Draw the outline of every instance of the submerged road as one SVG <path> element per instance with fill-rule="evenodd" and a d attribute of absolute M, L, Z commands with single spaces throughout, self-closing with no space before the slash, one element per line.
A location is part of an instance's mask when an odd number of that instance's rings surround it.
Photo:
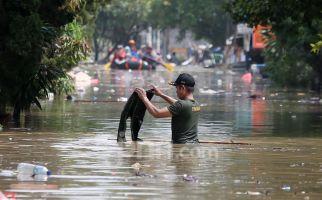
<path fill-rule="evenodd" d="M 257 79 L 250 83 L 241 81 L 242 73 L 229 70 L 215 69 L 205 69 L 198 67 L 179 67 L 173 73 L 160 69 L 153 71 L 132 71 L 104 70 L 103 66 L 88 66 L 79 70 L 86 69 L 90 77 L 97 73 L 100 81 L 93 82 L 84 80 L 76 83 L 77 89 L 73 96 L 75 101 L 68 101 L 61 99 L 42 102 L 43 112 L 33 108 L 31 116 L 22 117 L 20 127 L 8 122 L 0 134 L 0 191 L 13 194 L 19 199 L 186 199 L 319 199 L 322 194 L 322 149 L 321 145 L 322 139 L 322 108 L 318 96 L 301 91 L 290 91 L 273 88 L 265 81 Z M 154 119 L 147 113 L 139 135 L 145 141 L 140 143 L 131 142 L 119 143 L 115 142 L 120 114 L 126 100 L 137 86 L 149 89 L 149 84 L 155 84 L 174 96 L 176 91 L 166 84 L 175 78 L 182 71 L 187 71 L 193 74 L 197 83 L 196 97 L 203 107 L 199 125 L 200 139 L 205 141 L 244 142 L 252 145 L 222 144 L 176 145 L 169 143 L 171 136 L 170 119 Z M 15 175 L 16 165 L 21 162 L 37 163 L 45 165 L 53 172 L 51 176 L 39 179 L 30 177 L 21 177 Z M 160 99 L 153 98 L 157 105 L 164 106 Z M 129 129 L 126 138 L 130 139 Z"/>

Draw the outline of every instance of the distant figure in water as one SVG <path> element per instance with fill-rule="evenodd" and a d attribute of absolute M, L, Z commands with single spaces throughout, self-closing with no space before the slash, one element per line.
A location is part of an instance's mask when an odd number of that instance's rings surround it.
<path fill-rule="evenodd" d="M 252 74 L 250 72 L 246 72 L 242 77 L 241 79 L 246 83 L 251 83 L 252 79 Z"/>
<path fill-rule="evenodd" d="M 137 92 L 139 97 L 145 105 L 147 109 L 152 116 L 156 118 L 160 118 L 171 117 L 172 142 L 177 144 L 192 143 L 198 143 L 198 122 L 200 110 L 200 106 L 198 102 L 194 99 L 193 95 L 195 83 L 194 79 L 191 75 L 186 73 L 181 73 L 178 77 L 175 82 L 171 82 L 168 84 L 175 86 L 177 95 L 178 100 L 166 95 L 159 89 L 152 85 L 155 94 L 170 104 L 168 107 L 158 108 L 149 101 L 143 88 L 136 88 L 134 92 Z"/>
<path fill-rule="evenodd" d="M 73 97 L 71 95 L 67 95 L 66 98 L 66 100 L 70 100 L 69 101 L 73 100 Z"/>

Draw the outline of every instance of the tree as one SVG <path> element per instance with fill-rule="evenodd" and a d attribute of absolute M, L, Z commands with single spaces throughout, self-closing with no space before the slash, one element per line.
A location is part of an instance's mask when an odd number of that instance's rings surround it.
<path fill-rule="evenodd" d="M 295 84 L 300 85 L 310 80 L 315 91 L 320 91 L 322 76 L 322 54 L 315 54 L 311 52 L 311 44 L 319 40 L 318 36 L 322 29 L 322 23 L 320 2 L 312 0 L 305 1 L 293 0 L 287 0 L 283 1 L 277 0 L 255 0 L 251 1 L 243 0 L 234 0 L 226 5 L 227 10 L 231 13 L 233 19 L 237 22 L 247 23 L 251 26 L 260 25 L 271 25 L 275 38 L 268 43 L 268 48 L 266 52 L 266 58 L 268 62 L 270 71 L 273 79 L 285 85 Z"/>
<path fill-rule="evenodd" d="M 216 46 L 221 46 L 225 44 L 226 37 L 232 35 L 232 30 L 230 17 L 226 12 L 223 7 L 225 0 L 197 0 L 193 1 L 181 0 L 174 1 L 166 0 L 155 0 L 152 4 L 152 12 L 150 12 L 149 18 L 154 26 L 163 29 L 171 27 L 175 27 L 179 28 L 182 37 L 186 31 L 190 31 L 194 33 L 196 39 L 203 39 L 207 40 L 211 43 Z"/>
<path fill-rule="evenodd" d="M 82 32 L 82 27 L 75 19 L 83 19 L 78 13 L 85 7 L 91 7 L 90 3 L 98 2 L 94 0 L 86 2 L 82 0 L 61 0 L 53 1 L 49 0 L 7 1 L 0 1 L 0 114 L 6 112 L 6 106 L 12 106 L 14 118 L 19 119 L 21 111 L 29 109 L 32 104 L 36 104 L 41 109 L 39 99 L 47 95 L 48 92 L 54 92 L 57 88 L 57 81 L 62 78 L 66 77 L 65 71 L 69 69 L 88 55 L 89 50 L 87 45 L 85 36 Z"/>
<path fill-rule="evenodd" d="M 314 53 L 320 53 L 320 49 L 322 48 L 322 34 L 319 34 L 320 40 L 318 42 L 314 43 L 311 44 L 313 54 Z"/>
<path fill-rule="evenodd" d="M 100 10 L 95 21 L 95 30 L 93 34 L 93 43 L 95 54 L 95 61 L 97 61 L 99 57 L 99 53 L 103 51 L 109 42 L 113 45 L 112 51 L 110 53 L 115 50 L 117 45 L 121 44 L 123 45 L 127 45 L 129 39 L 137 39 L 139 33 L 147 27 L 147 14 L 149 11 L 150 0 L 124 0 L 120 1 L 116 0 L 112 0 L 111 2 Z"/>

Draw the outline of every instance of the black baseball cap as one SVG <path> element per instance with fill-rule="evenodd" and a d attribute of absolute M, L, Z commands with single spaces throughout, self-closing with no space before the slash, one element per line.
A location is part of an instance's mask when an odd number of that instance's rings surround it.
<path fill-rule="evenodd" d="M 185 85 L 189 87 L 194 87 L 195 83 L 194 79 L 191 75 L 186 73 L 183 73 L 179 75 L 177 79 L 173 82 L 169 82 L 169 84 L 174 86 L 181 85 Z"/>

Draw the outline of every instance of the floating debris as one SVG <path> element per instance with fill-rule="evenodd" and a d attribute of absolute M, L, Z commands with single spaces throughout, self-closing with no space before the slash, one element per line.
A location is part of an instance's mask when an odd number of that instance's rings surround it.
<path fill-rule="evenodd" d="M 192 182 L 198 182 L 199 181 L 198 178 L 191 175 L 184 174 L 183 176 L 183 180 L 185 181 Z"/>
<path fill-rule="evenodd" d="M 99 91 L 99 87 L 95 87 L 97 86 L 93 87 L 93 91 L 95 92 Z"/>
<path fill-rule="evenodd" d="M 223 80 L 219 79 L 218 78 L 217 83 L 218 86 L 222 86 L 222 81 Z"/>
<path fill-rule="evenodd" d="M 233 181 L 236 185 L 237 184 L 242 183 L 242 181 L 238 179 Z"/>
<path fill-rule="evenodd" d="M 143 169 L 143 167 L 140 163 L 136 163 L 130 166 L 133 168 L 133 169 L 136 176 L 147 177 L 153 178 L 157 176 L 153 175 L 152 175 L 141 172 L 141 169 Z"/>
<path fill-rule="evenodd" d="M 251 195 L 257 196 L 258 195 L 262 195 L 262 193 L 257 191 L 247 191 L 246 194 Z"/>
<path fill-rule="evenodd" d="M 12 177 L 16 176 L 16 173 L 14 171 L 8 170 L 1 170 L 0 172 L 0 176 L 5 177 Z"/>
<path fill-rule="evenodd" d="M 200 88 L 199 91 L 201 94 L 217 94 L 218 92 L 214 90 L 205 88 Z"/>
<path fill-rule="evenodd" d="M 20 131 L 24 132 L 25 131 L 30 131 L 33 129 L 29 128 L 9 128 L 9 130 Z"/>
<path fill-rule="evenodd" d="M 286 184 L 284 185 L 280 188 L 284 191 L 290 192 L 289 191 L 291 190 L 291 186 Z"/>
<path fill-rule="evenodd" d="M 255 196 L 264 194 L 262 192 L 254 191 L 247 191 L 245 192 L 236 192 L 237 195 L 250 195 Z M 266 191 L 266 196 L 268 194 Z"/>
<path fill-rule="evenodd" d="M 140 172 L 140 171 L 142 167 L 140 163 L 136 163 L 130 166 L 133 168 L 133 169 L 136 175 L 139 176 Z"/>
<path fill-rule="evenodd" d="M 261 96 L 256 94 L 252 94 L 251 96 L 250 94 L 248 98 L 254 99 L 261 98 Z"/>
<path fill-rule="evenodd" d="M 117 99 L 117 101 L 121 102 L 125 102 L 129 99 L 125 97 L 121 97 Z"/>
<path fill-rule="evenodd" d="M 111 90 L 106 90 L 107 93 L 115 93 L 115 89 L 109 89 Z"/>

